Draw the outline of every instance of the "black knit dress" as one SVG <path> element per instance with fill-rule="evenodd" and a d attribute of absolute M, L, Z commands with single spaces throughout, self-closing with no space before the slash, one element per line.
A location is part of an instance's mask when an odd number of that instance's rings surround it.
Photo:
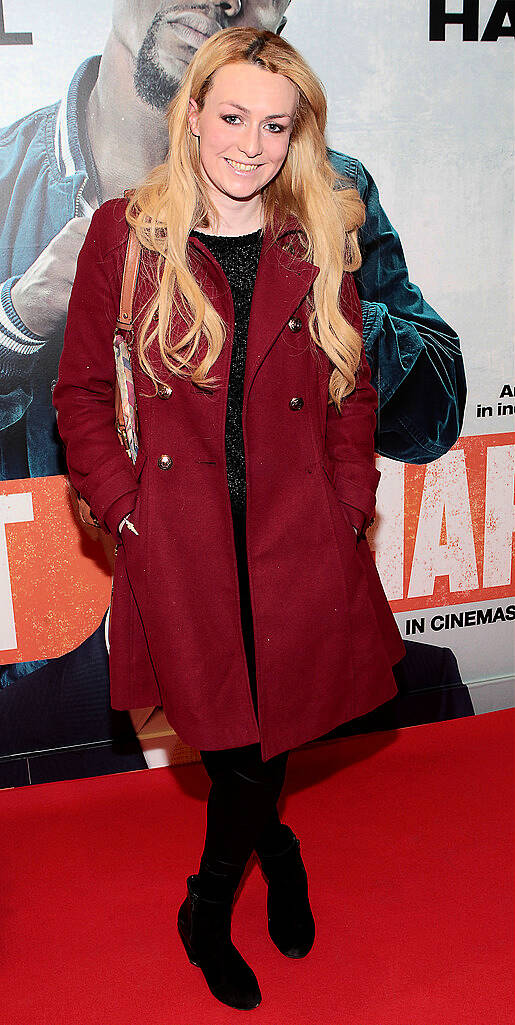
<path fill-rule="evenodd" d="M 245 371 L 247 338 L 251 303 L 263 237 L 262 228 L 250 234 L 238 236 L 214 236 L 197 231 L 193 232 L 209 249 L 225 273 L 231 290 L 235 317 L 234 336 L 229 379 L 225 428 L 225 442 L 228 486 L 230 495 L 238 573 L 242 630 L 254 706 L 257 718 L 257 707 L 254 641 L 246 546 L 246 484 L 245 457 L 242 420 L 244 375 Z"/>

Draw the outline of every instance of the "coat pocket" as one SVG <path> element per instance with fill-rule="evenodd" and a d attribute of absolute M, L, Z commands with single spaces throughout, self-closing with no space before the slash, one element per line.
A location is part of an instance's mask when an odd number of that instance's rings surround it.
<path fill-rule="evenodd" d="M 357 532 L 352 523 L 344 503 L 339 497 L 336 491 L 335 484 L 335 466 L 324 451 L 321 461 L 321 465 L 323 472 L 329 483 L 332 491 L 337 503 L 337 507 L 351 533 L 355 543 L 357 546 L 358 536 Z"/>
<path fill-rule="evenodd" d="M 134 467 L 134 474 L 138 482 L 141 476 L 142 471 L 147 460 L 147 454 L 144 448 L 140 444 Z"/>
<path fill-rule="evenodd" d="M 120 537 L 124 547 L 129 538 L 133 537 L 137 542 L 144 527 L 144 523 L 142 519 L 142 505 L 145 500 L 144 488 L 145 484 L 141 480 L 142 474 L 147 461 L 147 452 L 140 446 L 136 460 L 133 469 L 134 475 L 138 484 L 134 506 L 129 514 L 129 519 L 136 532 L 126 525 L 122 529 Z"/>

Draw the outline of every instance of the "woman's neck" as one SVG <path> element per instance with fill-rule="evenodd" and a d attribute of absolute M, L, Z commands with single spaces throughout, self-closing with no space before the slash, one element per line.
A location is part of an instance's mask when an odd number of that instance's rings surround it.
<path fill-rule="evenodd" d="M 200 229 L 204 234 L 219 235 L 226 237 L 250 234 L 263 228 L 264 217 L 261 197 L 255 197 L 259 199 L 259 204 L 242 204 L 235 210 L 233 205 L 226 211 L 217 204 L 218 222 L 216 229 L 210 225 L 204 228 Z"/>

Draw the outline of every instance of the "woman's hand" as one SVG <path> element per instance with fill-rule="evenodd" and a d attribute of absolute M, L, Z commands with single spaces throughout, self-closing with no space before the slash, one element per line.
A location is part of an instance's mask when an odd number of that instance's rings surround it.
<path fill-rule="evenodd" d="M 139 533 L 131 521 L 128 514 L 121 521 L 118 527 L 118 533 L 121 537 L 122 530 L 124 526 L 134 534 L 139 536 Z"/>

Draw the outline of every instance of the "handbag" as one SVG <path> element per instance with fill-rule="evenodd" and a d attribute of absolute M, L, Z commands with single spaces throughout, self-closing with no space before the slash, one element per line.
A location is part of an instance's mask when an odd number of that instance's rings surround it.
<path fill-rule="evenodd" d="M 133 302 L 138 276 L 141 257 L 141 246 L 132 226 L 129 231 L 121 288 L 119 312 L 113 339 L 113 352 L 116 372 L 115 391 L 115 427 L 120 442 L 134 465 L 138 451 L 138 433 L 139 427 L 136 397 L 131 362 L 131 351 L 134 337 L 133 326 Z M 102 529 L 86 500 L 70 486 L 73 501 L 75 494 L 77 511 L 82 524 Z"/>

